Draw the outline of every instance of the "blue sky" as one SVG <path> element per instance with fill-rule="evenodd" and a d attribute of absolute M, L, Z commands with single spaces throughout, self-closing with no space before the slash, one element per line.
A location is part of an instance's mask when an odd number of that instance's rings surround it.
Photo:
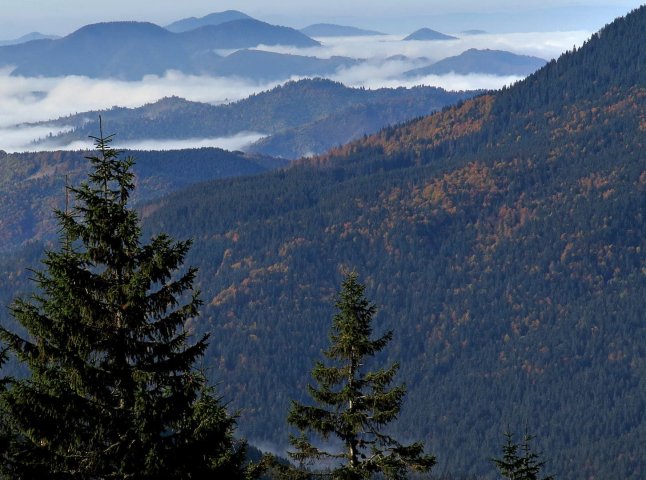
<path fill-rule="evenodd" d="M 380 29 L 390 33 L 402 33 L 426 26 L 440 30 L 457 32 L 464 29 L 479 28 L 495 32 L 563 30 L 596 30 L 615 17 L 641 5 L 640 0 L 440 0 L 327 0 L 323 1 L 285 0 L 274 2 L 259 0 L 216 1 L 210 0 L 112 0 L 108 2 L 89 2 L 85 0 L 2 0 L 0 9 L 3 21 L 2 39 L 15 38 L 31 31 L 64 35 L 88 23 L 116 20 L 145 20 L 163 25 L 184 17 L 199 16 L 229 9 L 240 10 L 262 20 L 300 28 L 312 23 L 323 22 L 339 23 Z"/>

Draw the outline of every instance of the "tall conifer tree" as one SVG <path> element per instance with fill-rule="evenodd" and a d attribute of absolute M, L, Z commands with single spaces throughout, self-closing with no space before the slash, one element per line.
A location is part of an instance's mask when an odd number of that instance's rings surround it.
<path fill-rule="evenodd" d="M 372 339 L 372 321 L 377 308 L 364 297 L 365 286 L 359 283 L 356 273 L 350 273 L 344 280 L 336 305 L 338 311 L 334 317 L 330 336 L 331 346 L 324 354 L 329 360 L 329 366 L 317 361 L 312 374 L 318 385 L 309 387 L 309 392 L 317 406 L 307 406 L 293 401 L 288 418 L 289 422 L 301 430 L 301 436 L 291 436 L 291 443 L 296 449 L 289 455 L 300 464 L 330 461 L 330 477 L 342 479 L 367 479 L 380 472 L 387 478 L 405 479 L 410 468 L 420 471 L 429 471 L 435 463 L 435 457 L 424 454 L 424 446 L 420 441 L 406 446 L 383 432 L 383 427 L 397 418 L 406 390 L 404 385 L 389 387 L 399 367 L 396 363 L 388 368 L 370 371 L 365 368 L 366 361 L 384 348 L 393 336 L 390 331 L 377 339 Z M 311 432 L 316 433 L 326 440 L 333 436 L 342 442 L 341 452 L 327 451 L 315 446 L 307 435 Z"/>
<path fill-rule="evenodd" d="M 10 381 L 2 400 L 15 435 L 5 458 L 5 474 L 12 478 L 156 478 L 237 478 L 243 475 L 244 444 L 235 444 L 232 435 L 235 424 L 195 366 L 207 347 L 208 334 L 191 343 L 185 325 L 187 320 L 196 316 L 201 302 L 193 288 L 196 269 L 180 269 L 191 242 L 175 241 L 163 234 L 153 237 L 148 244 L 142 244 L 138 216 L 127 204 L 134 185 L 133 158 L 119 159 L 119 152 L 110 147 L 111 137 L 95 137 L 98 154 L 89 158 L 93 168 L 88 181 L 70 191 L 75 199 L 72 209 L 56 212 L 61 229 L 61 249 L 46 252 L 43 270 L 33 272 L 39 292 L 30 299 L 17 299 L 11 312 L 27 332 L 26 338 L 0 327 L 0 335 L 13 353 L 31 370 L 30 378 Z"/>

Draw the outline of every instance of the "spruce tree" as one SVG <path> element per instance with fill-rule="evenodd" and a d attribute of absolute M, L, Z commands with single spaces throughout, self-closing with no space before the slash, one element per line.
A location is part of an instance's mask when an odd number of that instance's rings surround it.
<path fill-rule="evenodd" d="M 492 458 L 491 461 L 495 464 L 503 478 L 509 480 L 553 480 L 552 476 L 543 477 L 539 479 L 540 473 L 546 462 L 539 460 L 539 455 L 533 451 L 530 444 L 534 437 L 526 433 L 523 437 L 523 442 L 519 445 L 513 441 L 513 434 L 508 431 L 504 434 L 506 439 L 505 443 L 502 448 L 502 458 Z"/>
<path fill-rule="evenodd" d="M 14 435 L 4 461 L 5 474 L 11 478 L 107 478 L 237 478 L 243 475 L 244 444 L 233 441 L 234 422 L 206 382 L 204 375 L 194 368 L 207 347 L 208 334 L 191 343 L 185 322 L 196 316 L 201 303 L 193 285 L 197 270 L 181 267 L 191 241 L 175 241 L 161 233 L 143 245 L 138 217 L 127 204 L 134 185 L 133 158 L 119 159 L 119 152 L 109 146 L 113 136 L 103 137 L 103 132 L 96 140 L 97 155 L 87 157 L 93 166 L 87 182 L 71 190 L 75 205 L 56 214 L 60 225 L 60 248 L 46 252 L 43 269 L 33 273 L 38 292 L 28 299 L 16 299 L 10 310 L 27 332 L 26 337 L 0 327 L 0 335 L 14 355 L 28 367 L 32 375 L 22 380 L 10 380 L 2 399 Z"/>
<path fill-rule="evenodd" d="M 338 311 L 334 317 L 330 335 L 331 347 L 324 353 L 330 363 L 317 362 L 311 374 L 318 385 L 308 387 L 309 393 L 316 404 L 308 407 L 293 400 L 287 421 L 301 430 L 301 434 L 290 438 L 294 451 L 290 452 L 290 457 L 301 465 L 327 463 L 330 470 L 318 474 L 341 479 L 365 479 L 381 472 L 386 478 L 405 479 L 410 468 L 427 473 L 435 463 L 434 457 L 425 453 L 421 441 L 405 446 L 383 431 L 385 426 L 398 417 L 406 390 L 404 385 L 389 387 L 399 367 L 396 363 L 385 369 L 366 370 L 366 361 L 384 348 L 393 336 L 390 331 L 376 339 L 372 339 L 372 322 L 377 308 L 364 297 L 365 286 L 359 283 L 355 272 L 345 276 L 336 304 Z M 314 433 L 327 440 L 335 436 L 342 444 L 341 451 L 325 450 L 314 445 L 308 433 Z M 291 472 L 294 478 L 307 477 L 307 472 L 301 468 L 300 472 Z"/>

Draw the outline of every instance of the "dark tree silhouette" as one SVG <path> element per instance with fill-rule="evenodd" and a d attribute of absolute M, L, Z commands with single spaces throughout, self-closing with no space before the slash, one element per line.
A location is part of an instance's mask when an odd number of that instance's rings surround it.
<path fill-rule="evenodd" d="M 97 156 L 88 157 L 93 168 L 88 181 L 71 190 L 74 200 L 73 209 L 56 212 L 61 230 L 61 248 L 46 252 L 43 270 L 32 272 L 40 292 L 29 299 L 16 299 L 11 312 L 27 333 L 26 337 L 0 327 L 0 335 L 14 355 L 30 369 L 31 377 L 21 380 L 11 379 L 2 399 L 11 428 L 15 432 L 2 465 L 8 478 L 201 478 L 208 474 L 232 479 L 243 476 L 244 443 L 236 444 L 232 435 L 235 424 L 201 374 L 193 367 L 206 350 L 208 334 L 190 343 L 185 321 L 196 316 L 201 302 L 193 287 L 196 269 L 180 269 L 191 242 L 175 241 L 163 234 L 153 237 L 149 244 L 142 244 L 138 216 L 127 204 L 134 185 L 133 158 L 119 159 L 119 152 L 110 147 L 111 136 L 96 139 Z"/>

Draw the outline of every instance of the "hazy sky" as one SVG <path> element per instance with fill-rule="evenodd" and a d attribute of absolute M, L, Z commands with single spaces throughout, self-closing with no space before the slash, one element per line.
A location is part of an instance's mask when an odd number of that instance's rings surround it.
<path fill-rule="evenodd" d="M 231 9 L 243 11 L 258 19 L 299 28 L 318 22 L 330 22 L 377 28 L 390 33 L 402 33 L 426 26 L 451 32 L 474 28 L 504 32 L 519 31 L 572 30 L 582 29 L 595 31 L 613 18 L 639 6 L 642 0 L 396 0 L 327 0 L 323 1 L 283 0 L 272 2 L 265 0 L 180 0 L 113 0 L 102 2 L 90 2 L 86 0 L 0 0 L 0 10 L 3 26 L 0 39 L 11 39 L 33 31 L 64 35 L 88 23 L 116 20 L 145 20 L 164 25 L 178 19 Z"/>

